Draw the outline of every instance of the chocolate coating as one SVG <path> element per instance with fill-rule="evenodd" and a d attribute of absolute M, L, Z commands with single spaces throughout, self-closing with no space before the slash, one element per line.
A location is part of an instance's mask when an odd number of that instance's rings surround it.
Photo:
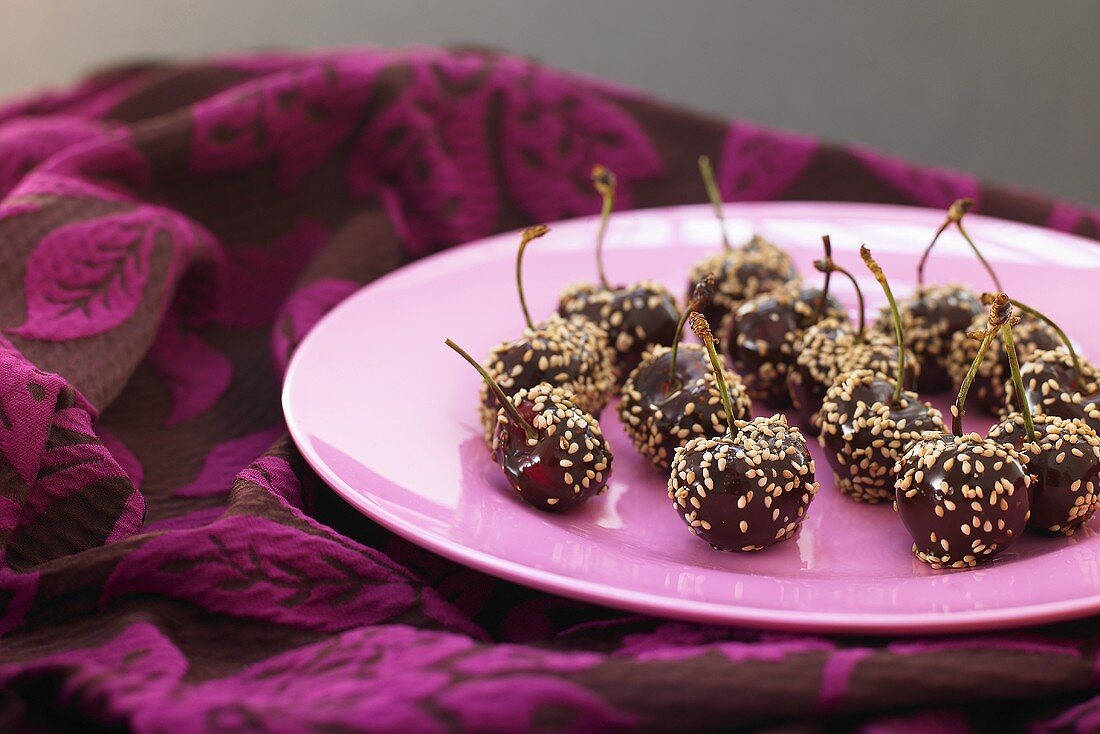
<path fill-rule="evenodd" d="M 1031 516 L 1027 526 L 1044 534 L 1069 536 L 1091 518 L 1100 504 L 1100 440 L 1095 431 L 1082 420 L 1039 415 L 1032 416 L 1038 439 L 1026 443 L 1023 417 L 1017 412 L 990 430 L 989 437 L 1010 444 L 1030 458 L 1026 469 L 1035 477 L 1032 488 Z"/>
<path fill-rule="evenodd" d="M 536 439 L 528 439 L 523 428 L 515 424 L 502 408 L 499 412 L 493 438 L 492 457 L 521 498 L 539 509 L 560 511 L 577 506 L 603 491 L 611 474 L 612 454 L 604 440 L 597 420 L 574 405 L 564 390 L 544 383 L 529 389 L 520 390 L 510 398 L 523 418 L 531 423 L 537 431 Z"/>
<path fill-rule="evenodd" d="M 527 329 L 519 339 L 502 343 L 492 349 L 485 363 L 486 369 L 507 395 L 545 383 L 566 389 L 577 407 L 597 417 L 614 393 L 613 353 L 609 346 L 606 333 L 590 321 L 579 317 L 564 319 L 555 314 L 532 329 Z M 491 441 L 496 424 L 499 405 L 493 393 L 483 384 L 481 390 L 481 404 L 480 415 L 487 443 Z"/>
<path fill-rule="evenodd" d="M 819 488 L 814 476 L 814 463 L 797 427 L 788 427 L 785 417 L 778 415 L 735 424 L 738 433 L 732 438 L 696 437 L 676 452 L 667 491 L 674 507 L 693 533 L 719 550 L 756 551 L 794 536 Z"/>
<path fill-rule="evenodd" d="M 645 350 L 652 346 L 670 343 L 675 336 L 680 314 L 674 298 L 664 286 L 650 281 L 643 281 L 630 286 L 608 289 L 592 284 L 576 284 L 565 289 L 560 296 L 559 312 L 562 316 L 579 315 L 592 321 L 607 333 L 610 346 L 614 351 L 616 381 L 621 384 L 640 361 Z"/>
<path fill-rule="evenodd" d="M 724 328 L 726 335 L 725 348 L 735 371 L 741 375 L 751 396 L 774 408 L 786 407 L 791 401 L 787 385 L 787 373 L 796 356 L 795 347 L 805 329 L 817 322 L 817 306 L 822 294 L 820 289 L 802 287 L 797 284 L 790 284 L 766 294 L 747 301 L 731 314 Z M 844 321 L 847 317 L 840 304 L 831 296 L 826 299 L 826 307 L 822 316 L 833 316 Z"/>
<path fill-rule="evenodd" d="M 1100 372 L 1086 358 L 1080 358 L 1084 379 L 1078 377 L 1071 355 L 1063 349 L 1052 350 L 1035 350 L 1027 361 L 1021 363 L 1020 369 L 1025 395 L 1032 413 L 1089 420 L 1089 412 L 1082 392 L 1087 394 L 1095 391 L 1100 383 Z M 1002 418 L 1019 407 L 1014 384 L 1010 381 L 1006 386 L 1006 404 L 1002 409 Z M 1100 424 L 1092 426 L 1095 430 Z"/>
<path fill-rule="evenodd" d="M 821 429 L 820 409 L 826 393 L 841 374 L 858 369 L 869 369 L 889 377 L 896 375 L 898 352 L 895 340 L 877 332 L 869 332 L 861 342 L 847 321 L 828 317 L 806 329 L 796 347 L 796 358 L 787 375 L 788 388 L 799 423 L 809 435 L 818 436 Z M 907 353 L 904 385 L 905 389 L 914 389 L 920 374 L 920 366 L 914 355 Z"/>
<path fill-rule="evenodd" d="M 623 426 L 638 451 L 655 466 L 668 472 L 674 452 L 695 436 L 723 434 L 727 428 L 727 419 L 706 349 L 699 344 L 680 344 L 676 366 L 677 383 L 671 386 L 668 379 L 672 348 L 660 346 L 647 351 L 640 365 L 633 371 L 622 389 L 619 410 Z M 749 420 L 752 416 L 752 405 L 738 375 L 725 368 L 724 376 L 735 414 L 733 420 Z"/>
<path fill-rule="evenodd" d="M 897 403 L 893 402 L 895 381 L 872 370 L 863 369 L 843 374 L 827 392 L 821 412 L 823 426 L 819 440 L 833 469 L 837 489 L 857 501 L 875 503 L 894 497 L 896 463 L 912 443 L 920 439 L 925 432 L 947 432 L 940 412 L 927 403 L 921 403 L 916 392 L 903 391 Z"/>
<path fill-rule="evenodd" d="M 970 388 L 968 405 L 976 405 L 987 414 L 997 416 L 1002 415 L 1006 400 L 1006 385 L 1011 382 L 1009 362 L 1002 337 L 999 335 L 993 339 Z M 1040 350 L 1052 350 L 1060 348 L 1060 340 L 1056 333 L 1045 323 L 1024 313 L 1020 322 L 1012 331 L 1018 357 L 1021 363 L 1028 361 L 1034 353 Z M 965 330 L 954 335 L 947 363 L 948 370 L 956 387 L 962 383 L 978 351 L 979 341 L 968 337 L 966 331 L 983 331 L 987 326 L 988 315 L 982 315 L 974 320 Z"/>
<path fill-rule="evenodd" d="M 797 279 L 797 273 L 788 253 L 759 235 L 755 236 L 742 247 L 719 251 L 710 257 L 696 264 L 690 271 L 688 290 L 689 299 L 696 283 L 708 274 L 714 274 L 716 281 L 716 288 L 710 304 L 701 311 L 711 324 L 720 324 L 725 315 L 736 309 L 745 301 Z"/>
<path fill-rule="evenodd" d="M 898 308 L 901 316 L 907 347 L 919 360 L 922 368 L 919 387 L 923 392 L 942 392 L 953 388 L 952 378 L 947 369 L 947 359 L 954 335 L 968 329 L 976 318 L 986 313 L 978 295 L 968 287 L 957 285 L 945 285 L 924 288 L 908 297 L 898 300 Z M 894 335 L 893 317 L 888 309 L 883 309 L 874 329 L 890 336 Z"/>
<path fill-rule="evenodd" d="M 913 550 L 917 558 L 935 568 L 956 568 L 971 567 L 1006 550 L 1025 528 L 1029 515 L 1031 477 L 1025 468 L 1028 458 L 1009 445 L 971 433 L 958 437 L 948 434 L 925 438 L 913 444 L 898 463 L 895 507 L 914 542 Z"/>

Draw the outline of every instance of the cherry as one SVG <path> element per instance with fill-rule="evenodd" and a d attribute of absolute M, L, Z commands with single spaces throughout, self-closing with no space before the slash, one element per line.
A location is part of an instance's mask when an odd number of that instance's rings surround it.
<path fill-rule="evenodd" d="M 597 164 L 592 171 L 593 184 L 604 200 L 596 243 L 596 256 L 599 284 L 576 284 L 565 289 L 559 298 L 559 312 L 562 317 L 579 316 L 590 320 L 607 333 L 610 345 L 613 350 L 616 379 L 620 384 L 641 360 L 643 352 L 651 346 L 668 342 L 674 336 L 679 315 L 675 300 L 665 287 L 652 281 L 642 281 L 629 286 L 612 287 L 606 276 L 602 257 L 604 237 L 614 199 L 616 177 L 607 169 Z"/>
<path fill-rule="evenodd" d="M 1100 504 L 1100 438 L 1092 428 L 1080 418 L 1064 418 L 1041 414 L 1032 416 L 1036 432 L 1031 440 L 1027 440 L 1024 419 L 1022 413 L 1014 413 L 989 431 L 989 438 L 1010 444 L 1029 457 L 1028 470 L 1036 479 L 1032 487 L 1031 515 L 1027 526 L 1044 534 L 1069 536 L 1091 518 Z"/>
<path fill-rule="evenodd" d="M 720 226 L 723 249 L 695 265 L 689 274 L 689 289 L 709 273 L 716 277 L 717 289 L 711 302 L 701 311 L 711 323 L 720 324 L 722 319 L 745 301 L 796 279 L 797 272 L 788 253 L 759 235 L 754 235 L 748 243 L 739 247 L 731 246 L 726 229 L 721 197 L 708 156 L 700 156 L 698 163 L 706 191 Z"/>
<path fill-rule="evenodd" d="M 1090 416 L 1091 411 L 1085 406 L 1090 402 L 1083 396 L 1097 392 L 1100 387 L 1100 370 L 1078 354 L 1072 342 L 1066 334 L 1052 319 L 1030 306 L 1013 299 L 1014 307 L 1046 323 L 1057 335 L 1065 350 L 1035 350 L 1020 368 L 1025 397 L 1032 412 L 1071 418 L 1083 418 L 1091 420 L 1100 416 Z M 1018 396 L 1012 383 L 1006 387 L 1006 413 L 1018 404 Z M 1100 421 L 1096 421 L 1093 429 L 1100 429 Z"/>
<path fill-rule="evenodd" d="M 516 282 L 521 307 L 527 327 L 520 338 L 499 344 L 491 350 L 486 362 L 486 368 L 491 377 L 509 394 L 544 383 L 565 388 L 571 394 L 573 402 L 583 410 L 597 416 L 613 394 L 615 387 L 613 356 L 606 333 L 591 321 L 579 317 L 563 318 L 555 313 L 539 324 L 533 323 L 527 306 L 522 276 L 523 257 L 528 243 L 550 231 L 544 224 L 523 231 L 516 259 Z M 481 416 L 487 442 L 491 440 L 499 404 L 491 389 L 483 385 L 481 392 Z"/>
<path fill-rule="evenodd" d="M 1009 375 L 1009 356 L 1002 342 L 996 341 L 988 347 L 991 358 L 982 362 L 973 382 L 974 397 L 978 407 L 988 414 L 996 416 L 1004 414 L 1007 398 L 1006 382 Z M 1042 320 L 1028 314 L 1020 322 L 1016 337 L 1019 359 L 1028 360 L 1038 351 L 1056 349 L 1061 342 L 1056 331 Z M 973 321 L 967 331 L 958 333 L 953 338 L 948 363 L 948 371 L 957 385 L 967 373 L 966 365 L 970 364 L 978 352 L 978 340 L 972 336 L 982 331 L 983 319 L 979 318 Z"/>
<path fill-rule="evenodd" d="M 777 415 L 770 418 L 757 418 L 751 421 L 734 421 L 719 438 L 703 435 L 693 438 L 675 452 L 667 491 L 674 508 L 683 518 L 692 532 L 718 550 L 756 551 L 792 537 L 802 522 L 818 488 L 814 475 L 814 464 L 804 440 L 797 427 L 788 426 L 785 416 Z M 694 312 L 690 318 L 692 329 L 704 342 L 728 416 L 734 413 L 725 381 L 721 376 L 723 369 L 709 326 L 704 316 Z"/>
<path fill-rule="evenodd" d="M 933 392 L 945 391 L 957 386 L 948 370 L 952 336 L 968 329 L 975 318 L 983 317 L 984 310 L 976 293 L 964 285 L 925 286 L 924 273 L 929 256 L 943 232 L 952 225 L 959 231 L 990 276 L 997 289 L 1001 290 L 998 277 L 972 240 L 961 221 L 974 203 L 971 199 L 959 199 L 950 206 L 945 219 L 924 251 L 917 267 L 917 287 L 915 293 L 899 302 L 899 308 L 912 353 L 920 360 L 922 367 L 921 388 Z M 893 331 L 892 315 L 885 309 L 877 323 L 877 329 L 885 333 Z M 965 372 L 970 360 L 963 358 L 959 378 Z"/>
<path fill-rule="evenodd" d="M 716 378 L 711 370 L 705 348 L 695 344 L 681 344 L 681 334 L 690 312 L 701 311 L 714 291 L 714 277 L 708 275 L 696 285 L 688 306 L 680 320 L 671 347 L 657 346 L 647 350 L 640 364 L 632 371 L 622 389 L 619 410 L 623 426 L 638 451 L 655 466 L 667 472 L 676 449 L 695 436 L 725 431 L 729 420 L 722 401 Z M 735 420 L 751 418 L 752 404 L 738 376 L 727 369 L 722 370 L 731 399 Z"/>
<path fill-rule="evenodd" d="M 840 303 L 820 289 L 804 287 L 796 283 L 791 283 L 749 300 L 731 314 L 726 327 L 726 350 L 735 371 L 740 374 L 751 396 L 773 408 L 790 406 L 791 398 L 787 384 L 787 374 L 796 357 L 796 347 L 805 330 L 823 318 L 830 316 L 845 321 L 846 315 Z"/>
<path fill-rule="evenodd" d="M 511 486 L 523 500 L 540 509 L 564 510 L 581 504 L 604 490 L 611 473 L 612 454 L 603 437 L 597 419 L 574 404 L 564 389 L 545 383 L 522 389 L 509 398 L 486 370 L 456 343 L 449 339 L 444 342 L 480 372 L 486 386 L 495 394 L 500 405 L 492 438 L 492 458 L 500 467 Z"/>
<path fill-rule="evenodd" d="M 1001 293 L 990 306 L 986 329 L 982 331 L 978 352 L 961 386 L 953 409 L 952 433 L 927 434 L 912 444 L 899 461 L 894 472 L 897 477 L 894 507 L 914 542 L 913 550 L 917 558 L 935 568 L 973 566 L 1007 549 L 1023 530 L 1029 519 L 1031 477 L 1025 467 L 1029 457 L 1010 445 L 975 433 L 963 434 L 962 423 L 967 393 L 990 344 L 998 332 L 1003 334 L 1007 350 L 1016 361 L 1011 335 L 1012 307 L 1007 296 Z M 1030 413 L 1025 410 L 1023 416 L 1027 435 L 1034 435 Z"/>
<path fill-rule="evenodd" d="M 796 345 L 796 357 L 787 374 L 787 385 L 799 422 L 808 434 L 816 436 L 820 433 L 821 425 L 820 409 L 826 393 L 841 374 L 863 368 L 888 375 L 897 371 L 898 353 L 894 337 L 878 332 L 867 333 L 865 327 L 863 294 L 855 278 L 832 260 L 830 239 L 827 234 L 823 239 L 825 258 L 814 263 L 816 269 L 825 274 L 824 292 L 828 292 L 832 273 L 837 272 L 848 278 L 857 296 L 859 321 L 858 330 L 853 331 L 849 322 L 845 319 L 826 317 L 806 329 Z M 905 388 L 914 389 L 920 373 L 919 363 L 909 355 L 905 365 Z"/>
<path fill-rule="evenodd" d="M 842 373 L 826 392 L 821 410 L 822 431 L 819 439 L 833 468 L 837 489 L 857 501 L 877 503 L 893 496 L 895 464 L 910 444 L 928 431 L 946 432 L 941 414 L 927 403 L 922 403 L 916 393 L 904 390 L 907 363 L 901 320 L 893 294 L 885 275 L 865 245 L 861 250 L 863 260 L 882 287 L 895 320 L 895 373 L 893 378 L 872 369 L 860 368 Z"/>

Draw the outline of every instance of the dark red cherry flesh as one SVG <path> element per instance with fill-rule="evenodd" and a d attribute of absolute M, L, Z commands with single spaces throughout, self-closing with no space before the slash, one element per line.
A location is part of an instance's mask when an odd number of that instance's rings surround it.
<path fill-rule="evenodd" d="M 580 505 L 604 490 L 611 473 L 612 454 L 603 437 L 597 420 L 574 405 L 562 389 L 541 384 L 529 390 L 521 390 L 510 398 L 523 419 L 536 430 L 533 437 L 502 409 L 499 414 L 493 441 L 493 458 L 500 467 L 511 486 L 523 500 L 537 508 L 561 511 Z"/>

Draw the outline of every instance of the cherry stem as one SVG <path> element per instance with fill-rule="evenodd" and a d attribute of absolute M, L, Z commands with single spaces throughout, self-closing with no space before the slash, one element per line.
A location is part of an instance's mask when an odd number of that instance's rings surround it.
<path fill-rule="evenodd" d="M 898 351 L 898 360 L 896 384 L 891 404 L 896 404 L 901 397 L 905 372 L 905 355 L 903 330 L 899 310 L 891 288 L 881 267 L 873 257 L 869 249 L 864 244 L 859 251 L 865 264 L 872 273 L 882 288 L 888 301 L 893 321 Z"/>
<path fill-rule="evenodd" d="M 529 329 L 534 330 L 535 326 L 530 315 L 525 296 L 522 277 L 522 265 L 525 249 L 530 242 L 546 234 L 550 229 L 546 225 L 538 224 L 523 230 L 521 237 L 521 242 L 517 254 L 515 268 L 515 279 L 521 307 L 526 324 Z"/>
<path fill-rule="evenodd" d="M 821 262 L 826 264 L 823 271 L 824 275 L 824 281 L 820 297 L 818 300 L 815 318 L 815 322 L 821 320 L 823 316 L 829 292 L 833 267 L 831 240 L 829 235 L 823 235 L 822 239 L 824 251 L 824 258 Z M 817 267 L 817 261 L 813 264 Z"/>
<path fill-rule="evenodd" d="M 495 396 L 502 407 L 517 424 L 522 427 L 528 440 L 537 439 L 537 431 L 528 421 L 523 418 L 518 409 L 506 395 L 503 390 L 482 365 L 458 345 L 450 339 L 446 339 L 445 344 L 454 350 L 476 369 Z"/>
<path fill-rule="evenodd" d="M 698 158 L 698 165 L 705 189 L 720 225 L 723 247 L 727 251 L 733 250 L 727 234 L 722 206 L 722 199 L 708 155 L 703 155 Z"/>
<path fill-rule="evenodd" d="M 725 412 L 727 416 L 727 426 L 726 437 L 732 440 L 734 433 L 734 415 L 732 402 L 724 376 L 724 371 L 722 363 L 715 346 L 715 341 L 707 319 L 700 312 L 690 312 L 689 319 L 692 330 L 703 342 L 708 352 L 711 364 L 719 390 Z"/>
<path fill-rule="evenodd" d="M 917 268 L 917 288 L 918 294 L 923 290 L 924 282 L 924 269 L 931 252 L 940 237 L 953 223 L 991 278 L 998 293 L 1003 289 L 996 273 L 971 238 L 962 223 L 964 216 L 974 205 L 974 201 L 966 197 L 955 201 L 948 209 L 945 221 L 937 230 L 932 240 L 923 253 Z"/>
<path fill-rule="evenodd" d="M 602 198 L 602 205 L 599 229 L 597 234 L 596 251 L 597 268 L 600 284 L 605 289 L 611 289 L 610 285 L 605 272 L 603 260 L 603 249 L 604 239 L 609 219 L 614 203 L 616 187 L 616 178 L 612 172 L 604 166 L 598 164 L 593 167 L 591 175 L 593 185 Z"/>
<path fill-rule="evenodd" d="M 1011 375 L 1018 398 L 1019 406 L 1028 439 L 1032 440 L 1035 435 L 1034 423 L 1024 390 L 1022 378 L 1020 371 L 1018 357 L 1011 329 L 1012 322 L 1010 320 L 1002 326 L 1001 330 L 1009 360 Z"/>
<path fill-rule="evenodd" d="M 1084 375 L 1080 358 L 1067 334 L 1049 317 L 1036 309 L 1012 298 L 1011 302 L 1014 307 L 1044 322 L 1054 330 L 1067 349 L 1073 362 L 1076 375 L 1079 381 L 1084 380 Z"/>
<path fill-rule="evenodd" d="M 843 275 L 850 281 L 856 294 L 858 307 L 858 327 L 857 338 L 860 342 L 864 342 L 865 330 L 865 312 L 863 295 L 857 281 L 851 273 L 844 268 L 830 260 L 828 261 L 815 261 L 814 266 L 820 271 L 825 272 L 825 270 L 834 271 Z M 824 304 L 824 297 L 821 302 Z"/>
<path fill-rule="evenodd" d="M 999 293 L 989 305 L 988 328 L 982 333 L 978 351 L 961 385 L 953 410 L 952 433 L 957 436 L 962 436 L 962 422 L 965 411 L 964 407 L 966 396 L 993 339 L 999 329 L 1011 320 L 1012 316 L 1011 302 L 1004 293 Z"/>
<path fill-rule="evenodd" d="M 931 241 L 924 251 L 917 267 L 917 290 L 919 294 L 924 288 L 924 271 L 926 263 L 932 250 L 943 233 L 951 224 L 951 220 L 947 219 L 937 230 Z"/>
<path fill-rule="evenodd" d="M 716 279 L 713 273 L 709 273 L 694 286 L 691 298 L 678 322 L 673 342 L 671 346 L 671 354 L 668 381 L 670 387 L 677 386 L 679 382 L 676 371 L 678 353 L 684 327 L 691 313 L 706 308 L 712 298 L 716 283 Z"/>
<path fill-rule="evenodd" d="M 989 275 L 998 293 L 1003 290 L 998 276 L 990 264 L 973 241 L 963 226 L 961 215 L 955 223 L 959 232 L 964 238 Z"/>

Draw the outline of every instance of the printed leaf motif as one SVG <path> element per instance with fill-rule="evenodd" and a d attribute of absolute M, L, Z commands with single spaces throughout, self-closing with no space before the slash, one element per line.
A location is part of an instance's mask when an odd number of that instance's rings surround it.
<path fill-rule="evenodd" d="M 175 490 L 172 496 L 190 498 L 199 498 L 228 493 L 235 477 L 241 470 L 263 454 L 286 431 L 282 424 L 224 442 L 215 447 L 207 454 L 198 476 L 191 482 Z"/>
<path fill-rule="evenodd" d="M 341 630 L 352 624 L 374 624 L 390 620 L 410 609 L 417 601 L 417 591 L 404 575 L 328 537 L 306 533 L 254 516 L 227 516 L 206 527 L 177 531 L 155 538 L 127 555 L 113 572 L 104 589 L 103 603 L 122 595 L 154 593 L 188 601 L 203 608 L 237 616 L 325 631 Z M 179 572 L 180 561 L 194 561 L 186 573 Z"/>
<path fill-rule="evenodd" d="M 56 375 L 39 371 L 14 352 L 0 350 L 0 451 L 27 485 L 35 481 L 60 392 L 67 387 L 63 379 Z"/>
<path fill-rule="evenodd" d="M 76 144 L 99 137 L 104 131 L 104 124 L 76 117 L 53 117 L 23 118 L 10 121 L 0 126 L 0 198 L 6 196 L 26 174 L 51 156 Z"/>
<path fill-rule="evenodd" d="M 977 177 L 950 170 L 915 166 L 902 160 L 862 146 L 849 146 L 848 152 L 874 175 L 915 203 L 936 208 L 946 208 L 959 198 L 969 198 L 979 202 L 981 190 Z"/>
<path fill-rule="evenodd" d="M 171 427 L 206 413 L 217 403 L 229 388 L 233 375 L 233 367 L 231 359 L 197 334 L 183 328 L 177 316 L 169 315 L 163 323 L 147 355 L 150 364 L 162 378 L 171 395 L 171 409 L 165 424 Z"/>
<path fill-rule="evenodd" d="M 37 477 L 28 494 L 21 514 L 17 534 L 10 544 L 23 555 L 46 552 L 55 557 L 130 536 L 140 530 L 145 510 L 144 500 L 116 459 L 94 433 L 88 413 L 80 407 L 63 407 L 55 413 Z M 48 548 L 35 548 L 42 533 L 59 524 L 69 528 L 69 532 L 55 538 Z M 30 544 L 26 549 L 20 546 L 21 541 Z"/>
<path fill-rule="evenodd" d="M 727 200 L 756 201 L 780 198 L 810 164 L 817 150 L 817 141 L 812 137 L 789 132 L 785 133 L 773 132 L 742 121 L 735 121 L 729 128 L 723 148 L 721 163 L 718 172 L 719 187 Z"/>
<path fill-rule="evenodd" d="M 351 281 L 338 278 L 326 278 L 309 284 L 295 291 L 287 300 L 278 319 L 272 335 L 272 347 L 273 357 L 279 369 L 280 374 L 284 374 L 291 355 L 308 331 L 326 314 L 335 306 L 358 289 L 359 285 Z"/>
<path fill-rule="evenodd" d="M 501 155 L 509 192 L 523 209 L 536 220 L 547 221 L 597 212 L 599 208 L 598 198 L 591 189 L 590 174 L 593 163 L 602 163 L 615 172 L 619 181 L 618 207 L 626 209 L 632 205 L 630 182 L 658 175 L 663 167 L 660 156 L 642 128 L 626 111 L 562 74 L 538 67 L 526 61 L 508 57 L 500 60 L 497 72 L 505 102 L 502 126 Z"/>
<path fill-rule="evenodd" d="M 215 277 L 215 292 L 210 297 L 213 306 L 205 317 L 216 323 L 233 328 L 248 329 L 268 326 L 276 319 L 279 310 L 292 286 L 307 265 L 328 240 L 329 230 L 325 225 L 308 217 L 299 217 L 291 231 L 269 243 L 261 245 L 240 243 L 225 247 Z"/>
<path fill-rule="evenodd" d="M 157 270 L 162 292 L 153 296 L 163 304 L 182 264 L 199 245 L 201 235 L 194 225 L 181 217 L 154 207 L 143 206 L 133 210 L 68 225 L 52 231 L 42 240 L 29 259 L 25 280 L 27 315 L 25 323 L 10 332 L 29 339 L 65 340 L 91 336 L 114 328 L 130 319 L 145 297 L 154 271 L 153 258 L 166 260 Z"/>
<path fill-rule="evenodd" d="M 354 59 L 344 64 L 337 57 L 301 67 L 293 67 L 239 86 L 195 105 L 192 109 L 193 124 L 190 169 L 194 174 L 242 170 L 273 158 L 276 163 L 280 188 L 284 193 L 293 190 L 307 173 L 321 164 L 352 131 L 371 92 L 379 63 L 355 63 Z"/>
<path fill-rule="evenodd" d="M 485 132 L 491 88 L 482 83 L 488 72 L 481 55 L 452 58 L 427 56 L 409 61 L 412 80 L 396 100 L 377 116 L 354 143 L 347 169 L 349 188 L 356 198 L 378 193 L 411 252 L 422 253 L 485 235 L 491 231 L 500 203 Z"/>
<path fill-rule="evenodd" d="M 26 672 L 66 670 L 59 696 L 64 699 L 85 698 L 110 703 L 101 709 L 101 715 L 110 717 L 118 724 L 148 707 L 151 702 L 167 696 L 181 681 L 188 667 L 186 658 L 165 635 L 149 622 L 139 622 L 129 626 L 118 636 L 99 646 L 83 649 L 68 650 L 44 656 L 31 663 L 7 667 L 0 672 L 0 683 Z"/>
<path fill-rule="evenodd" d="M 266 490 L 281 500 L 285 504 L 298 510 L 302 509 L 301 494 L 301 486 L 288 461 L 281 456 L 268 455 L 259 457 L 237 475 L 236 480 L 250 482 Z M 332 563 L 340 563 L 335 560 L 331 560 Z"/>

